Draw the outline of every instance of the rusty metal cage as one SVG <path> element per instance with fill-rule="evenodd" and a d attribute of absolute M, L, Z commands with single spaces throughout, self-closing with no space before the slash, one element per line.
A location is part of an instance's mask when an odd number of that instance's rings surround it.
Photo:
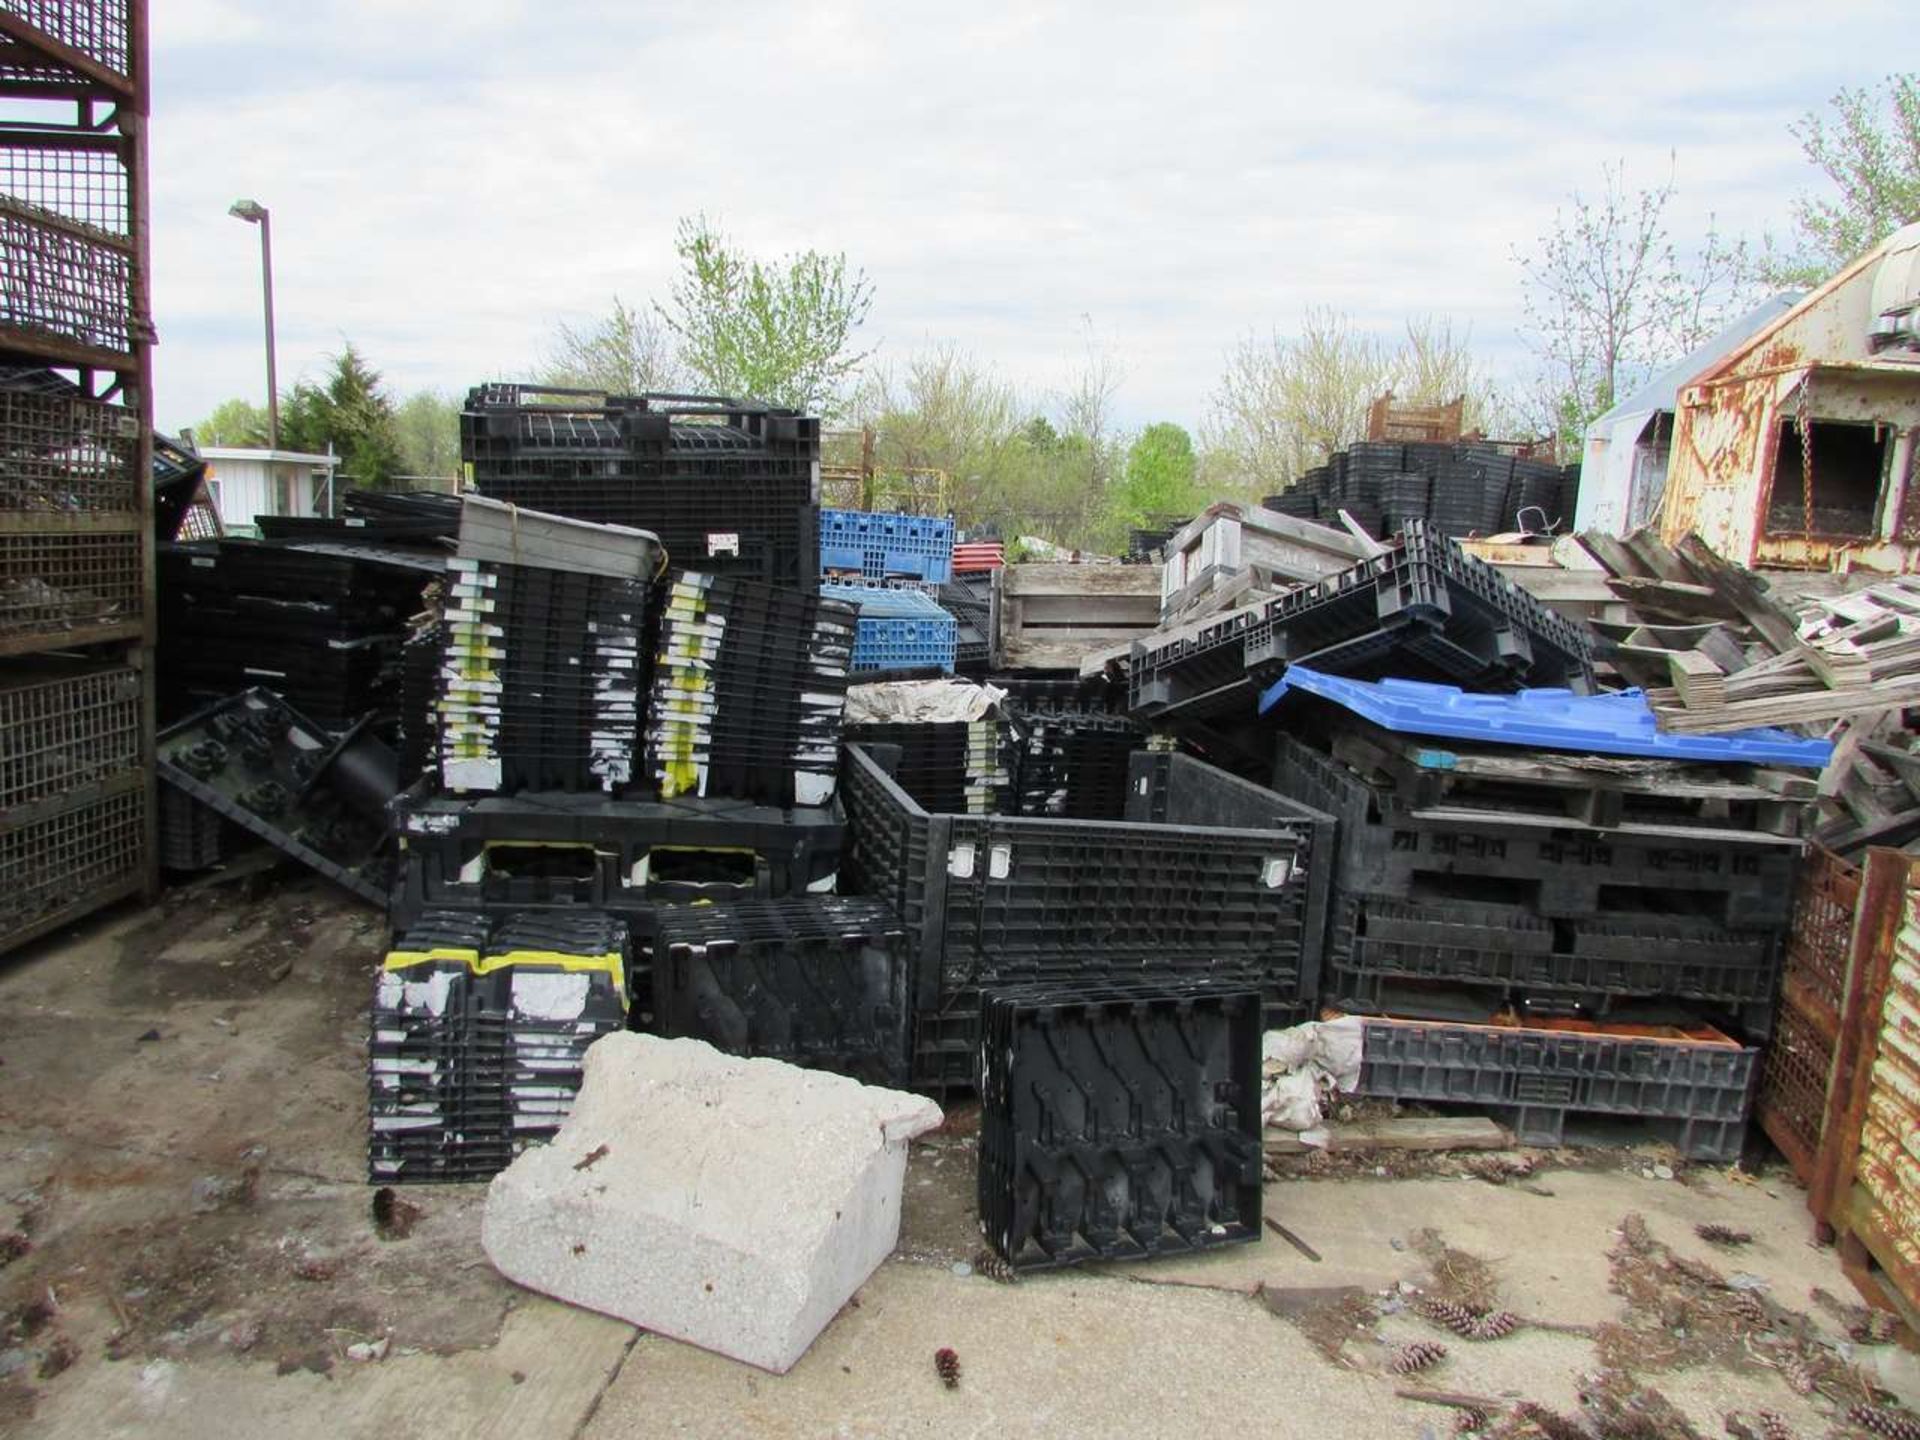
<path fill-rule="evenodd" d="M 123 355 L 132 349 L 132 257 L 123 242 L 106 239 L 59 217 L 38 212 L 10 197 L 0 195 L 0 326 L 69 341 L 88 350 Z"/>
<path fill-rule="evenodd" d="M 131 74 L 131 0 L 0 0 L 0 12 L 14 17 L 117 76 L 125 77 Z M 46 68 L 44 63 L 20 61 L 21 67 L 36 73 Z M 0 78 L 11 78 L 15 62 L 11 56 L 0 72 Z"/>
<path fill-rule="evenodd" d="M 1858 867 L 1816 845 L 1803 863 L 1785 955 L 1774 1039 L 1763 1058 L 1755 1111 L 1765 1131 L 1804 1181 L 1815 1169 L 1832 1081 L 1842 1007 L 1845 999 L 1861 873 Z"/>
<path fill-rule="evenodd" d="M 55 132 L 33 132 L 15 135 L 0 134 L 0 192 L 29 209 L 89 228 L 108 238 L 129 235 L 129 178 L 122 154 L 123 141 L 111 136 L 96 137 Z"/>
<path fill-rule="evenodd" d="M 0 534 L 0 654 L 47 648 L 49 643 L 82 644 L 135 636 L 141 631 L 144 591 L 143 539 L 138 532 L 94 533 L 75 531 Z"/>
<path fill-rule="evenodd" d="M 35 382 L 47 372 L 25 370 L 0 373 L 0 511 L 43 514 L 104 513 L 137 514 L 140 500 L 137 478 L 139 427 L 137 413 L 123 406 L 84 398 L 74 386 L 42 387 Z"/>
<path fill-rule="evenodd" d="M 141 763 L 141 675 L 132 666 L 30 661 L 0 674 L 0 825 L 13 825 L 31 809 L 38 811 L 65 798 L 138 773 Z"/>
<path fill-rule="evenodd" d="M 32 822 L 0 830 L 0 950 L 9 949 L 140 888 L 145 872 L 148 793 L 144 787 L 83 802 Z"/>

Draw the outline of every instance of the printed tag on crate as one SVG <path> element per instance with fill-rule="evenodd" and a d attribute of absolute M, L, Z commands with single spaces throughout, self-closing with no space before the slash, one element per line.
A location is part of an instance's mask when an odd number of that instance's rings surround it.
<path fill-rule="evenodd" d="M 738 557 L 740 553 L 740 532 L 709 532 L 707 536 L 708 557 L 724 554 Z"/>

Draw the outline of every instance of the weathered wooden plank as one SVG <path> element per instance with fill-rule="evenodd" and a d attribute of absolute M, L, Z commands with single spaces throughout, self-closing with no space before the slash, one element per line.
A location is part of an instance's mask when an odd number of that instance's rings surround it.
<path fill-rule="evenodd" d="M 1477 1116 L 1408 1117 L 1350 1122 L 1329 1127 L 1325 1146 L 1307 1145 L 1293 1132 L 1268 1127 L 1263 1133 L 1263 1146 L 1267 1154 L 1281 1155 L 1304 1154 L 1320 1148 L 1335 1152 L 1434 1152 L 1458 1150 L 1496 1150 L 1512 1147 L 1512 1134 L 1489 1118 Z"/>

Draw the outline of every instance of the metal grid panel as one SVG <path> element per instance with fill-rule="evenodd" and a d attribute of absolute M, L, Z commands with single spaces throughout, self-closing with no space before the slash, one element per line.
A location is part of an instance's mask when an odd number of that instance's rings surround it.
<path fill-rule="evenodd" d="M 15 201 L 0 197 L 0 324 L 57 335 L 95 348 L 124 353 L 131 349 L 131 256 L 117 246 L 41 218 Z"/>
<path fill-rule="evenodd" d="M 1803 1179 L 1819 1150 L 1833 1064 L 1834 1042 L 1804 1010 L 1785 1002 L 1776 1011 L 1775 1030 L 1763 1054 L 1760 1088 L 1756 1103 L 1767 1132 Z"/>
<path fill-rule="evenodd" d="M 1809 998 L 1827 1006 L 1837 1018 L 1844 999 L 1851 938 L 1860 885 L 1859 868 L 1816 846 L 1803 865 L 1786 955 L 1785 976 L 1802 987 Z"/>
<path fill-rule="evenodd" d="M 147 795 L 142 788 L 76 807 L 31 825 L 0 833 L 0 950 L 86 912 L 124 892 L 143 872 Z"/>
<path fill-rule="evenodd" d="M 132 409 L 85 399 L 69 387 L 65 392 L 15 388 L 13 378 L 0 375 L 0 510 L 56 514 L 83 512 L 136 512 L 140 504 L 135 481 L 138 451 L 138 417 Z M 26 372 L 27 384 L 35 372 Z"/>
<path fill-rule="evenodd" d="M 0 534 L 0 644 L 28 636 L 44 636 L 50 645 L 73 632 L 138 622 L 142 612 L 143 582 L 139 533 L 74 533 Z"/>
<path fill-rule="evenodd" d="M 1860 868 L 1815 845 L 1801 865 L 1792 922 L 1789 928 L 1773 1039 L 1764 1057 L 1755 1106 L 1757 1118 L 1799 1177 L 1810 1184 L 1821 1162 L 1821 1142 L 1832 1083 L 1861 879 Z"/>
<path fill-rule="evenodd" d="M 0 138 L 0 192 L 32 207 L 114 236 L 125 237 L 129 234 L 128 174 L 117 150 L 118 141 L 104 140 L 97 144 L 48 146 L 23 138 Z"/>
<path fill-rule="evenodd" d="M 83 54 L 122 77 L 130 74 L 129 41 L 130 0 L 0 0 L 0 9 L 15 15 L 51 38 Z"/>
<path fill-rule="evenodd" d="M 0 825 L 21 807 L 46 800 L 136 769 L 140 763 L 140 676 L 132 667 L 121 666 L 59 676 L 32 671 L 0 688 Z"/>

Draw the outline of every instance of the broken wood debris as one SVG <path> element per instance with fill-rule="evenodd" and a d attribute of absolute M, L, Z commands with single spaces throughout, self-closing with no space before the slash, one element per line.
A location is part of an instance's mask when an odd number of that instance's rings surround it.
<path fill-rule="evenodd" d="M 1836 747 L 1813 796 L 1823 808 L 1814 838 L 1844 856 L 1871 844 L 1904 845 L 1920 839 L 1920 759 L 1901 717 L 1907 707 L 1920 707 L 1920 576 L 1879 577 L 1847 593 L 1805 595 L 1791 604 L 1761 577 L 1729 564 L 1692 535 L 1670 548 L 1643 530 L 1627 537 L 1587 536 L 1582 541 L 1608 572 L 1608 584 L 1633 608 L 1634 622 L 1601 625 L 1605 659 L 1624 681 L 1644 688 L 1661 729 L 1682 734 L 1719 734 L 1758 726 L 1793 727 L 1828 736 Z"/>

